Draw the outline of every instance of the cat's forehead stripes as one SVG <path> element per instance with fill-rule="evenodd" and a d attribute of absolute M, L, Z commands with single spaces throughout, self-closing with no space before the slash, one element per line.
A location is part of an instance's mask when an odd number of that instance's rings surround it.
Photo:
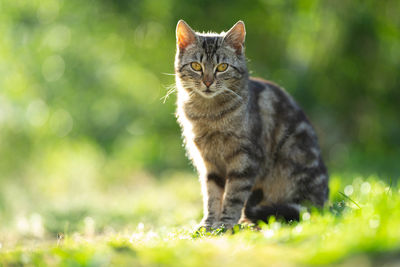
<path fill-rule="evenodd" d="M 220 41 L 221 37 L 215 36 L 206 36 L 202 38 L 202 48 L 204 49 L 207 59 L 212 59 L 217 50 L 220 46 Z"/>

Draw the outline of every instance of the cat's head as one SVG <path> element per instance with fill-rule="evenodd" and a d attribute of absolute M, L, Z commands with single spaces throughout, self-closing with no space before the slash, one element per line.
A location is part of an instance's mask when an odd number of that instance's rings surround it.
<path fill-rule="evenodd" d="M 177 77 L 177 83 L 186 91 L 195 93 L 205 98 L 211 98 L 231 90 L 237 93 L 242 87 L 243 79 L 247 79 L 247 72 L 246 61 L 244 53 L 245 27 L 242 21 L 237 22 L 228 32 L 219 34 L 213 33 L 200 33 L 194 32 L 186 22 L 180 20 L 177 25 L 176 31 L 177 45 L 177 50 L 175 62 L 175 70 Z"/>

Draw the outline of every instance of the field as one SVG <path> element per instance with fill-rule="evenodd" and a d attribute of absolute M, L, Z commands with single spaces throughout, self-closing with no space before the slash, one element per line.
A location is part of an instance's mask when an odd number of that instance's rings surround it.
<path fill-rule="evenodd" d="M 13 226 L 2 225 L 1 234 L 0 264 L 7 266 L 31 265 L 90 266 L 106 266 L 110 265 L 129 266 L 263 266 L 331 265 L 346 266 L 373 266 L 377 265 L 396 266 L 400 263 L 400 189 L 388 179 L 386 184 L 376 177 L 365 177 L 332 175 L 330 204 L 322 211 L 303 211 L 301 222 L 285 224 L 272 219 L 268 224 L 260 224 L 259 229 L 249 226 L 238 227 L 232 232 L 220 232 L 208 233 L 195 231 L 196 224 L 201 218 L 201 200 L 198 183 L 191 173 L 168 173 L 160 181 L 144 174 L 138 174 L 142 183 L 99 189 L 92 188 L 85 194 L 78 195 L 61 190 L 51 201 L 37 197 L 35 203 L 16 203 L 10 221 Z M 10 188 L 8 197 L 25 192 L 20 189 Z"/>
<path fill-rule="evenodd" d="M 2 0 L 0 8 L 0 266 L 299 266 L 320 265 L 343 266 L 400 266 L 400 118 L 399 114 L 400 84 L 400 0 L 375 1 L 291 0 L 231 0 L 227 1 L 203 0 L 102 0 L 90 1 L 68 0 Z M 324 210 L 303 211 L 301 222 L 286 224 L 274 220 L 256 227 L 245 225 L 226 233 L 218 230 L 213 233 L 196 232 L 196 225 L 202 218 L 202 204 L 199 184 L 182 145 L 181 131 L 174 115 L 176 104 L 174 62 L 176 47 L 176 24 L 182 18 L 196 31 L 227 31 L 240 19 L 246 24 L 245 50 L 250 75 L 274 81 L 287 90 L 304 110 L 316 130 L 324 160 L 330 173 L 330 200 Z"/>

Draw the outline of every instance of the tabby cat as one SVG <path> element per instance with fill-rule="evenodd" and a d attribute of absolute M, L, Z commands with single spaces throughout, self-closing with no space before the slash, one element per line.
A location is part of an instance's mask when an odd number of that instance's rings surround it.
<path fill-rule="evenodd" d="M 227 33 L 196 33 L 181 19 L 176 27 L 177 47 L 175 65 L 177 92 L 177 117 L 182 129 L 187 151 L 200 176 L 204 205 L 204 217 L 200 225 L 208 229 L 224 227 L 231 228 L 241 219 L 253 222 L 260 220 L 267 221 L 270 216 L 279 217 L 287 221 L 299 219 L 300 204 L 306 203 L 322 207 L 328 196 L 328 174 L 321 155 L 316 134 L 303 111 L 286 91 L 270 81 L 249 77 L 244 50 L 245 26 L 242 21 L 237 22 Z"/>

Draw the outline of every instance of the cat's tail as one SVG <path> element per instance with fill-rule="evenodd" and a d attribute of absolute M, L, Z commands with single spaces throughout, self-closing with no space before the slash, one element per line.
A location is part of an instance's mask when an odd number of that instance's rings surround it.
<path fill-rule="evenodd" d="M 273 204 L 266 206 L 261 205 L 251 206 L 247 205 L 244 211 L 246 218 L 250 220 L 254 223 L 256 223 L 260 220 L 267 222 L 270 217 L 273 216 L 278 219 L 283 219 L 287 222 L 292 221 L 299 221 L 300 217 L 300 210 L 301 206 L 297 204 L 286 203 L 288 204 Z"/>

